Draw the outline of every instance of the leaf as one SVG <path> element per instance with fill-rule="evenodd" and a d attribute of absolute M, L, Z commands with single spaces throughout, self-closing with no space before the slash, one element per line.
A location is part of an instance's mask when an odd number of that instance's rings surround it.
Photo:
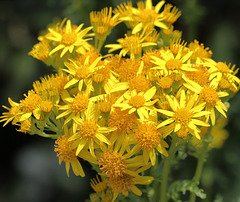
<path fill-rule="evenodd" d="M 195 182 L 191 180 L 183 180 L 179 181 L 176 181 L 170 185 L 168 193 L 168 197 L 174 200 L 175 201 L 179 202 L 182 201 L 178 198 L 180 198 L 180 191 L 183 195 L 184 194 L 188 191 L 195 193 L 196 196 L 202 199 L 204 199 L 206 198 L 206 194 L 204 193 L 202 189 L 200 189 L 196 183 L 197 182 Z"/>

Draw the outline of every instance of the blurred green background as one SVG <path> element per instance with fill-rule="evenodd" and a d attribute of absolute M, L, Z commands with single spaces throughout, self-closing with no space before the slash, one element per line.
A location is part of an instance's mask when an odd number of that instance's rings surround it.
<path fill-rule="evenodd" d="M 0 77 L 1 85 L 0 104 L 8 106 L 7 98 L 11 97 L 14 101 L 19 101 L 28 90 L 32 88 L 32 83 L 40 77 L 51 73 L 52 69 L 28 55 L 32 47 L 37 41 L 37 37 L 40 31 L 45 29 L 48 24 L 52 23 L 54 19 L 68 17 L 75 24 L 84 23 L 89 26 L 89 13 L 93 10 L 99 10 L 107 6 L 115 6 L 125 1 L 122 0 L 108 0 L 104 1 L 96 0 L 44 0 L 40 1 L 28 0 L 0 0 Z M 53 150 L 55 141 L 16 132 L 16 128 L 9 124 L 1 130 L 1 153 L 2 159 L 0 163 L 0 202 L 43 202 L 84 201 L 92 190 L 89 184 L 90 178 L 95 174 L 87 163 L 83 162 L 86 178 L 76 177 L 71 173 L 69 179 L 65 173 L 65 165 L 59 166 L 57 157 Z M 183 31 L 183 39 L 190 42 L 196 39 L 203 43 L 213 51 L 213 58 L 217 61 L 221 61 L 234 64 L 238 67 L 240 66 L 240 1 L 234 0 L 174 0 L 167 1 L 178 7 L 182 11 L 182 15 L 175 25 L 175 28 Z M 240 201 L 240 96 L 239 92 L 231 101 L 231 107 L 228 113 L 229 121 L 227 127 L 230 135 L 222 149 L 213 150 L 210 154 L 204 170 L 202 185 L 208 195 L 205 201 L 210 202 L 214 201 L 235 202 Z M 193 175 L 196 160 L 191 158 L 179 166 L 185 170 L 190 179 Z M 119 25 L 109 40 L 113 43 L 119 37 L 123 36 L 121 25 Z M 0 113 L 6 110 L 1 108 Z M 154 6 L 158 1 L 153 1 Z M 136 6 L 136 0 L 132 3 Z"/>

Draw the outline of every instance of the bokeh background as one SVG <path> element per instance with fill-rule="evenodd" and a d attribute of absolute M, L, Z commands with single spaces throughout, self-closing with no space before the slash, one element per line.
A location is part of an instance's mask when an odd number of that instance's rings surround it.
<path fill-rule="evenodd" d="M 32 47 L 37 41 L 37 35 L 56 19 L 67 17 L 75 24 L 84 23 L 89 26 L 89 13 L 93 10 L 99 10 L 107 6 L 115 7 L 125 0 L 108 0 L 104 1 L 96 0 L 43 0 L 39 1 L 29 0 L 0 0 L 0 7 L 0 104 L 8 106 L 7 98 L 10 97 L 16 101 L 24 98 L 23 94 L 32 88 L 32 83 L 44 75 L 52 73 L 52 69 L 28 55 Z M 1 132 L 0 143 L 0 153 L 1 157 L 0 166 L 0 202 L 78 202 L 84 201 L 92 191 L 89 184 L 90 178 L 95 175 L 91 168 L 86 162 L 82 162 L 86 174 L 86 178 L 76 177 L 71 172 L 69 179 L 66 174 L 64 165 L 59 166 L 57 157 L 53 150 L 54 140 L 46 139 L 16 132 L 16 128 L 9 124 L 5 128 L 0 127 Z M 214 60 L 235 64 L 240 68 L 240 1 L 234 0 L 166 0 L 181 9 L 182 15 L 175 25 L 175 28 L 183 31 L 183 39 L 189 43 L 195 39 L 203 43 L 213 51 Z M 229 132 L 229 137 L 222 148 L 213 150 L 209 155 L 203 174 L 202 185 L 207 194 L 206 202 L 218 201 L 235 202 L 240 202 L 240 92 L 230 101 L 231 107 L 228 113 L 228 123 L 226 127 Z M 196 161 L 192 157 L 180 166 L 191 179 Z M 121 26 L 116 28 L 109 40 L 114 43 L 116 38 L 123 36 Z M 155 6 L 157 1 L 152 0 Z M 6 110 L 1 108 L 0 113 Z M 132 3 L 136 6 L 136 0 Z"/>

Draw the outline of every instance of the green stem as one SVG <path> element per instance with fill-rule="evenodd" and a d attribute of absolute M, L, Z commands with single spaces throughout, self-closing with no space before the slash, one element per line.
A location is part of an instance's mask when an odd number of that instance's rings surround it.
<path fill-rule="evenodd" d="M 197 165 L 194 177 L 193 176 L 193 181 L 195 181 L 198 185 L 200 182 L 200 180 L 203 168 L 207 155 L 209 142 L 203 140 L 203 145 L 202 147 L 199 151 L 199 153 Z M 189 202 L 195 202 L 196 197 L 195 193 L 191 192 Z M 206 135 L 208 135 L 207 133 Z"/>
<path fill-rule="evenodd" d="M 167 202 L 167 195 L 168 177 L 171 166 L 172 161 L 178 148 L 178 139 L 176 135 L 175 134 L 172 136 L 172 140 L 171 145 L 169 151 L 169 156 L 164 159 L 163 166 L 163 170 L 161 183 L 160 190 L 160 202 Z"/>

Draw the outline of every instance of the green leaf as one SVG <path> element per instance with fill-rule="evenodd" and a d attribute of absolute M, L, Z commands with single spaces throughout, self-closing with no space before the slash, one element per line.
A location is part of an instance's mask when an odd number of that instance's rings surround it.
<path fill-rule="evenodd" d="M 188 191 L 195 193 L 196 196 L 202 198 L 200 199 L 204 199 L 206 198 L 206 194 L 204 193 L 202 189 L 200 189 L 196 183 L 197 182 L 195 182 L 191 180 L 181 180 L 177 181 L 176 181 L 170 185 L 168 193 L 168 197 L 172 199 L 177 202 L 181 202 L 180 197 L 180 191 L 183 195 L 184 194 Z"/>

